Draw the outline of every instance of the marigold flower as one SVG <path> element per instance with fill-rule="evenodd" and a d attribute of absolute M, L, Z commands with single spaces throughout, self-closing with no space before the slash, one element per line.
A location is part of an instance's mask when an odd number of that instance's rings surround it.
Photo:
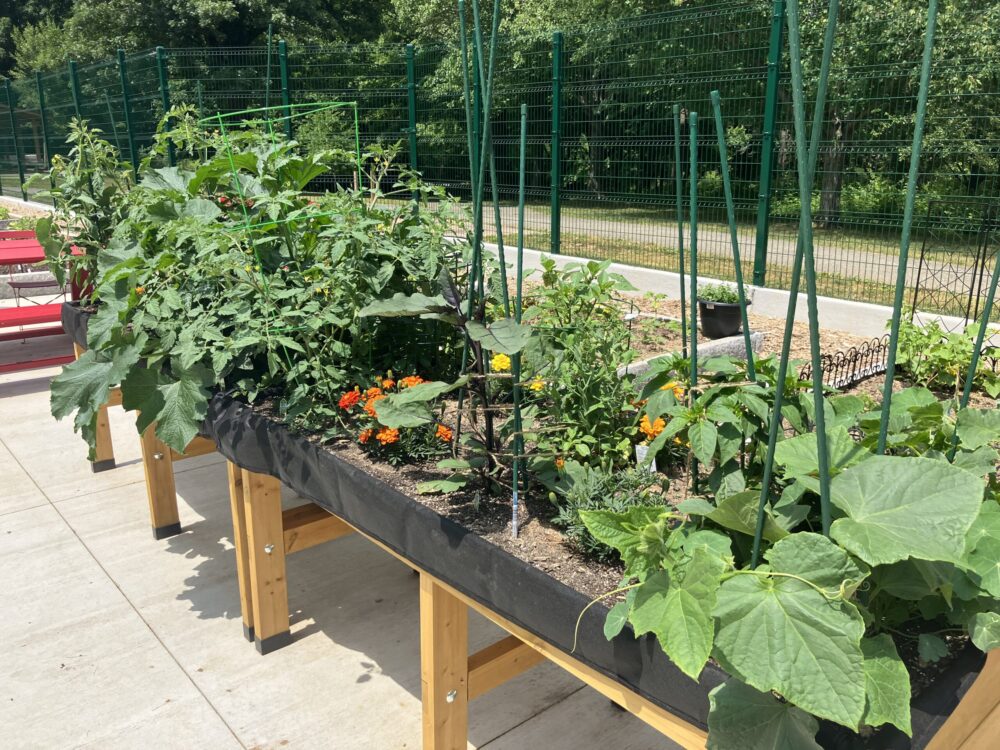
<path fill-rule="evenodd" d="M 395 380 L 390 378 L 386 378 L 381 381 L 382 388 L 387 390 L 393 388 L 395 385 Z"/>
<path fill-rule="evenodd" d="M 645 435 L 647 440 L 652 440 L 658 436 L 664 429 L 666 425 L 665 421 L 659 417 L 651 423 L 647 415 L 643 415 L 640 422 L 639 429 Z"/>
<path fill-rule="evenodd" d="M 542 391 L 545 386 L 545 382 L 540 377 L 536 376 L 529 385 L 530 390 L 537 392 Z"/>
<path fill-rule="evenodd" d="M 565 465 L 565 459 L 560 456 L 555 458 L 555 466 L 557 470 L 562 471 Z"/>
<path fill-rule="evenodd" d="M 502 372 L 509 371 L 511 367 L 511 360 L 508 355 L 501 353 L 496 353 L 491 359 L 491 367 L 494 372 Z"/>
<path fill-rule="evenodd" d="M 378 387 L 371 387 L 365 391 L 364 396 L 365 400 L 370 400 L 375 397 L 384 395 L 382 389 Z"/>
<path fill-rule="evenodd" d="M 437 424 L 436 437 L 444 442 L 451 442 L 453 435 L 452 429 L 442 424 Z"/>
<path fill-rule="evenodd" d="M 660 387 L 660 391 L 672 390 L 675 397 L 678 401 L 683 399 L 685 392 L 683 386 L 674 381 L 671 381 Z"/>
<path fill-rule="evenodd" d="M 407 388 L 415 386 L 424 383 L 424 379 L 417 375 L 413 375 L 402 378 L 399 382 L 400 388 Z"/>
<path fill-rule="evenodd" d="M 355 388 L 354 390 L 344 393 L 338 401 L 338 406 L 343 410 L 348 411 L 360 401 L 361 395 L 359 389 Z"/>
<path fill-rule="evenodd" d="M 135 289 L 136 295 L 140 295 L 144 294 L 145 290 L 146 289 L 142 286 L 137 286 Z"/>
<path fill-rule="evenodd" d="M 399 429 L 384 427 L 376 434 L 376 438 L 383 446 L 398 442 L 399 438 Z"/>
<path fill-rule="evenodd" d="M 359 443 L 364 444 L 368 442 L 375 433 L 375 428 L 369 428 L 364 430 L 359 434 L 358 439 Z"/>
<path fill-rule="evenodd" d="M 377 415 L 375 405 L 378 401 L 386 397 L 383 395 L 377 395 L 367 400 L 363 408 L 366 414 L 373 418 L 377 418 Z"/>

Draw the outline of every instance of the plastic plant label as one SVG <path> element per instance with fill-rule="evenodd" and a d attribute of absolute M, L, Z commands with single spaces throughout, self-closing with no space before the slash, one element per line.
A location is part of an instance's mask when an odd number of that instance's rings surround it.
<path fill-rule="evenodd" d="M 648 445 L 635 445 L 635 453 L 637 466 L 641 467 L 646 460 L 648 455 L 649 447 Z M 649 470 L 653 472 L 657 471 L 656 463 L 654 457 L 649 466 Z"/>

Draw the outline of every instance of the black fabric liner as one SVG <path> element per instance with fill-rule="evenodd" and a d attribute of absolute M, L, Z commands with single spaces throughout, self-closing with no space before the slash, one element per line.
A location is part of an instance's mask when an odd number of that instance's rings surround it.
<path fill-rule="evenodd" d="M 294 490 L 337 515 L 439 579 L 513 623 L 520 626 L 675 715 L 703 729 L 707 726 L 708 692 L 728 678 L 724 671 L 709 663 L 697 683 L 675 668 L 650 635 L 636 640 L 628 629 L 611 643 L 603 636 L 604 606 L 594 606 L 581 620 L 576 651 L 571 653 L 575 622 L 590 599 L 362 470 L 226 394 L 213 396 L 201 434 L 213 440 L 224 457 L 248 470 L 277 477 Z M 912 704 L 913 741 L 893 728 L 885 728 L 867 741 L 824 721 L 818 738 L 823 747 L 834 749 L 920 750 L 930 741 L 978 676 L 986 656 L 970 646 Z M 74 341 L 86 347 L 87 312 L 68 302 L 63 308 L 63 327 Z"/>
<path fill-rule="evenodd" d="M 92 314 L 81 309 L 78 302 L 63 302 L 61 310 L 61 322 L 63 329 L 73 342 L 83 348 L 87 348 L 87 322 Z"/>

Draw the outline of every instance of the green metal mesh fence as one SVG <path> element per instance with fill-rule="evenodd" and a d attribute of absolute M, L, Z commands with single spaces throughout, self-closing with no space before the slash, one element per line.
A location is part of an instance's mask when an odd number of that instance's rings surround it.
<path fill-rule="evenodd" d="M 675 222 L 672 105 L 699 112 L 700 272 L 707 276 L 733 278 L 709 92 L 721 91 L 745 274 L 776 288 L 788 285 L 798 212 L 787 61 L 781 57 L 781 0 L 704 1 L 619 22 L 505 36 L 499 44 L 492 120 L 503 234 L 509 244 L 516 232 L 518 115 L 521 103 L 528 104 L 527 204 L 525 232 L 528 247 L 675 270 L 678 258 Z M 78 67 L 76 98 L 70 68 L 11 83 L 10 94 L 0 85 L 0 172 L 6 195 L 18 193 L 18 160 L 25 174 L 44 169 L 51 155 L 66 152 L 66 126 L 77 111 L 119 145 L 125 160 L 148 149 L 167 102 L 191 104 L 203 116 L 285 103 L 341 101 L 358 102 L 362 146 L 402 144 L 396 161 L 409 165 L 413 145 L 418 171 L 466 201 L 471 192 L 457 29 L 453 39 L 415 48 L 410 65 L 406 47 L 380 44 L 171 49 L 138 53 L 125 58 L 125 79 L 117 59 Z M 820 293 L 884 303 L 891 298 L 916 97 L 922 24 L 915 15 L 911 37 L 881 48 L 880 32 L 841 31 L 835 56 L 814 201 Z M 935 57 L 908 286 L 921 285 L 921 308 L 960 313 L 981 281 L 983 263 L 996 252 L 1000 158 L 1000 56 L 980 46 Z M 345 146 L 354 131 L 343 110 L 294 120 L 293 136 L 310 148 Z M 816 72 L 823 13 L 807 14 L 803 36 L 807 69 Z M 942 11 L 942 29 L 977 23 L 970 6 L 955 4 Z M 497 238 L 492 202 L 487 201 L 487 240 Z M 328 189 L 356 178 L 347 173 L 316 187 Z M 689 153 L 685 137 L 681 171 L 686 179 Z M 775 119 L 768 138 L 768 111 Z M 882 29 L 878 17 L 864 22 Z"/>

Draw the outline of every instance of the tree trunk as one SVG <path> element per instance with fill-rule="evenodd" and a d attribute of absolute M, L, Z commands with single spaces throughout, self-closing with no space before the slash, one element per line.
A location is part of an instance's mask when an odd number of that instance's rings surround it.
<path fill-rule="evenodd" d="M 840 206 L 846 158 L 846 147 L 850 140 L 854 122 L 834 111 L 831 121 L 831 130 L 827 147 L 823 150 L 820 207 L 814 221 L 821 227 L 830 227 L 838 223 L 840 216 Z"/>

